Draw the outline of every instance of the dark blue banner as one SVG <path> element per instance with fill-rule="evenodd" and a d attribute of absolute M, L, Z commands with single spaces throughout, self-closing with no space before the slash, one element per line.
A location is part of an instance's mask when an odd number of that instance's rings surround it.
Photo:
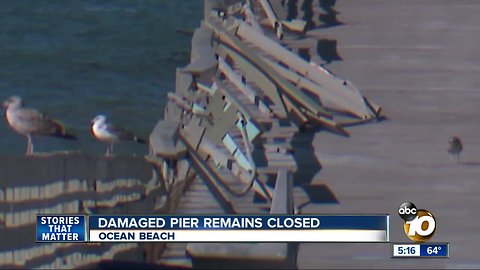
<path fill-rule="evenodd" d="M 445 243 L 440 244 L 436 243 L 431 243 L 427 244 L 421 244 L 420 247 L 420 256 L 423 257 L 449 257 L 449 245 Z"/>
<path fill-rule="evenodd" d="M 388 230 L 388 215 L 283 215 L 201 215 L 179 216 L 175 215 L 125 216 L 105 216 L 95 215 L 89 217 L 89 230 L 137 229 L 145 229 L 188 230 L 213 230 L 217 229 L 228 230 L 256 229 L 273 230 L 335 229 L 344 230 L 348 229 L 353 230 Z"/>
<path fill-rule="evenodd" d="M 37 215 L 37 242 L 86 242 L 86 220 L 85 216 L 81 215 Z"/>

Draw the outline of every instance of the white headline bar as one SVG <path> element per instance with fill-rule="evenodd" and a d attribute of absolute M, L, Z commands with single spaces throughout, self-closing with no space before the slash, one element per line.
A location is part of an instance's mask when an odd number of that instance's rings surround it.
<path fill-rule="evenodd" d="M 223 230 L 89 230 L 89 242 L 190 242 L 388 242 L 386 230 L 329 230 L 324 230 Z"/>

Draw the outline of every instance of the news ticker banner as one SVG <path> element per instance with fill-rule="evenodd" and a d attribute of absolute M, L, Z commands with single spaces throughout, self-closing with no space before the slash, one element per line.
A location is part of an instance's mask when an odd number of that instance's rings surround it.
<path fill-rule="evenodd" d="M 449 243 L 422 243 L 418 244 L 406 243 L 395 243 L 391 245 L 392 247 L 392 258 L 449 258 Z"/>
<path fill-rule="evenodd" d="M 37 242 L 389 242 L 389 215 L 201 215 L 192 215 L 188 216 L 178 215 L 115 215 L 110 216 L 104 215 L 37 215 Z"/>

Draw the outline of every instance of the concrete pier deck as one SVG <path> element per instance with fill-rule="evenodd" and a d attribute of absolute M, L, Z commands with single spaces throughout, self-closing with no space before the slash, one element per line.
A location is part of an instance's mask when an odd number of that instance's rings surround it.
<path fill-rule="evenodd" d="M 339 13 L 337 19 L 345 24 L 337 27 L 309 31 L 310 35 L 333 38 L 337 41 L 337 50 L 343 61 L 335 61 L 326 66 L 331 70 L 351 80 L 370 98 L 381 105 L 389 120 L 377 124 L 358 126 L 350 129 L 352 136 L 347 139 L 323 133 L 317 135 L 314 141 L 315 152 L 324 167 L 314 181 L 327 184 L 339 198 L 339 205 L 310 205 L 304 208 L 304 213 L 391 213 L 391 242 L 409 242 L 408 238 L 403 234 L 402 219 L 395 213 L 402 202 L 411 201 L 418 207 L 432 211 L 437 221 L 437 229 L 431 241 L 451 243 L 450 259 L 433 260 L 399 259 L 390 259 L 389 244 L 302 244 L 299 251 L 298 268 L 480 268 L 480 260 L 475 246 L 480 240 L 479 212 L 476 208 L 479 204 L 480 141 L 479 130 L 480 81 L 478 75 L 480 68 L 480 27 L 478 23 L 479 1 L 435 1 L 431 0 L 409 1 L 341 0 L 336 2 L 335 8 Z M 453 135 L 459 135 L 463 142 L 464 148 L 459 165 L 447 155 L 448 140 Z"/>

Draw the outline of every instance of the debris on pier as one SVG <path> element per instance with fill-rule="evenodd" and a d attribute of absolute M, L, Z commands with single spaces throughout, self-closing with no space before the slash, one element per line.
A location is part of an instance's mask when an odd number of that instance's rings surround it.
<path fill-rule="evenodd" d="M 314 163 L 296 150 L 314 151 L 310 149 L 314 133 L 327 132 L 346 137 L 350 136 L 347 127 L 352 124 L 359 124 L 380 119 L 381 108 L 362 94 L 352 82 L 337 76 L 319 64 L 302 58 L 299 53 L 285 45 L 285 41 L 292 45 L 307 32 L 307 21 L 298 19 L 287 19 L 288 8 L 279 1 L 258 0 L 254 1 L 206 1 L 205 3 L 205 16 L 200 27 L 193 32 L 191 62 L 186 67 L 177 69 L 177 82 L 175 92 L 168 93 L 168 103 L 165 109 L 165 119 L 159 121 L 151 137 L 152 145 L 151 152 L 163 165 L 164 177 L 177 178 L 192 170 L 197 176 L 181 200 L 177 211 L 184 213 L 265 213 L 270 212 L 292 214 L 300 211 L 300 201 L 315 201 L 307 197 L 311 194 L 303 189 L 311 180 L 298 167 L 313 164 L 309 170 L 320 171 L 320 162 Z M 164 265 L 188 266 L 214 267 L 226 260 L 234 260 L 244 267 L 259 266 L 259 262 L 266 260 L 272 265 L 294 267 L 296 247 L 291 244 L 176 244 L 168 244 L 160 260 Z M 270 251 L 277 255 L 269 258 Z M 300 140 L 303 147 L 297 150 Z M 266 252 L 254 252 L 260 248 Z"/>

